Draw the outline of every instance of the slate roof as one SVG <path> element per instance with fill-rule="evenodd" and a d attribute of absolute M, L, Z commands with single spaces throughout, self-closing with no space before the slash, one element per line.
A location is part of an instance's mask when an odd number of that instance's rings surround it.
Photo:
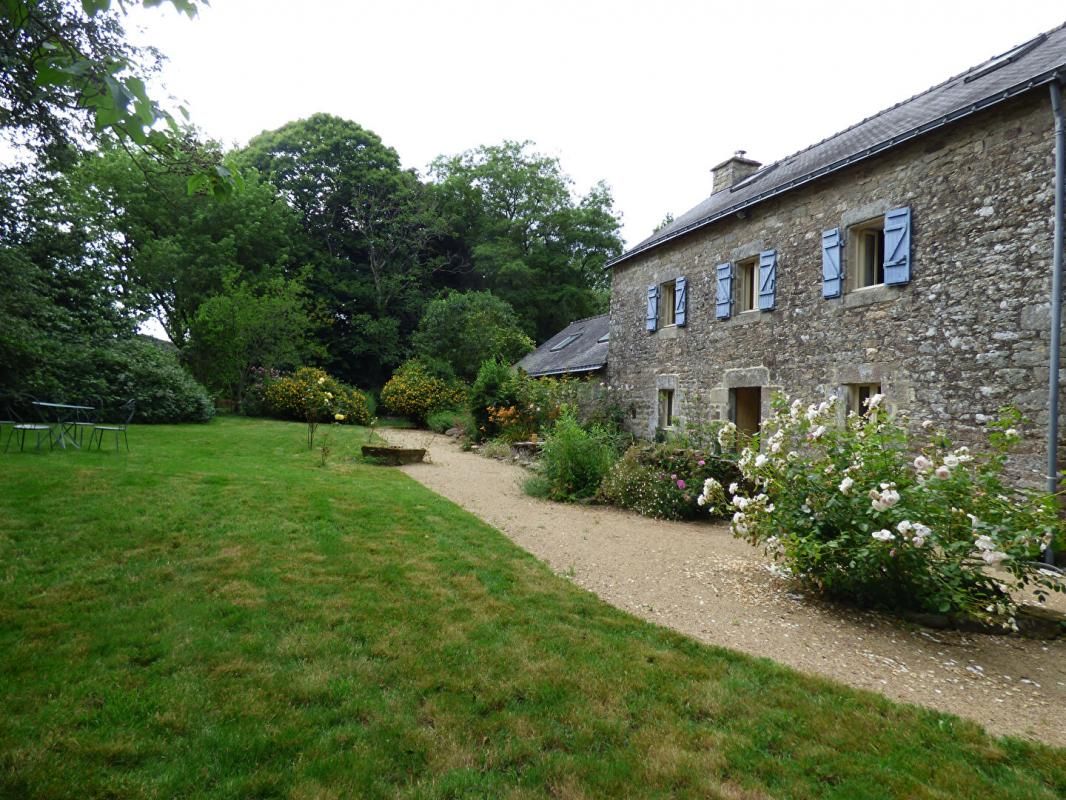
<path fill-rule="evenodd" d="M 607 363 L 609 316 L 605 314 L 575 321 L 520 360 L 516 366 L 535 377 L 573 373 L 593 372 L 604 367 Z M 570 336 L 578 337 L 557 351 L 552 352 L 552 348 L 562 343 Z"/>
<path fill-rule="evenodd" d="M 608 263 L 612 266 L 752 205 L 800 186 L 1025 92 L 1048 83 L 1057 77 L 1066 81 L 1066 28 L 1065 24 L 976 66 L 797 153 L 763 167 L 754 175 L 714 194 L 667 226 Z"/>

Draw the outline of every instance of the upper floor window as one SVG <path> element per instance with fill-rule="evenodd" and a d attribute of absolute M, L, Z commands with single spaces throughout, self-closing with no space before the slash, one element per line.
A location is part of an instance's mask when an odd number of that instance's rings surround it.
<path fill-rule="evenodd" d="M 660 284 L 660 298 L 659 327 L 671 326 L 676 324 L 676 280 L 671 280 Z"/>
<path fill-rule="evenodd" d="M 669 326 L 685 327 L 687 320 L 687 282 L 685 277 L 678 278 L 649 286 L 647 290 L 647 302 L 646 329 L 650 332 Z"/>
<path fill-rule="evenodd" d="M 778 255 L 776 250 L 765 250 L 754 257 L 746 258 L 735 263 L 724 263 L 716 266 L 716 319 L 728 320 L 733 314 L 756 310 L 771 311 L 775 308 L 777 265 Z"/>
<path fill-rule="evenodd" d="M 880 285 L 904 285 L 911 279 L 911 208 L 903 207 L 889 211 L 884 215 L 850 227 L 847 231 L 847 253 L 845 258 L 845 239 L 840 228 L 830 229 L 822 232 L 822 260 L 823 298 L 839 298 L 845 291 Z"/>
<path fill-rule="evenodd" d="M 756 288 L 758 284 L 758 258 L 752 258 L 736 263 L 736 309 L 738 313 L 755 310 L 757 308 L 756 299 L 757 295 Z"/>
<path fill-rule="evenodd" d="M 885 248 L 884 217 L 879 217 L 848 228 L 848 242 L 847 269 L 849 290 L 860 289 L 885 283 L 884 274 Z"/>

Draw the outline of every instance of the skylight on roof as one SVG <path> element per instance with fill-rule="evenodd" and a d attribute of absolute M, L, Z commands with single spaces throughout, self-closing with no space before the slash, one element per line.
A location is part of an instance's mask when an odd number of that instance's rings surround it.
<path fill-rule="evenodd" d="M 978 70 L 964 78 L 964 83 L 968 83 L 980 78 L 1004 66 L 1017 60 L 1044 42 L 1047 37 L 1045 33 L 1005 53 L 994 58 Z"/>
<path fill-rule="evenodd" d="M 604 343 L 608 342 L 610 334 L 606 333 L 597 340 L 598 343 Z"/>
<path fill-rule="evenodd" d="M 550 348 L 550 352 L 556 352 L 563 349 L 578 339 L 582 335 L 579 333 L 577 334 L 573 334 L 568 336 L 561 341 Z"/>
<path fill-rule="evenodd" d="M 734 192 L 753 183 L 760 178 L 771 172 L 777 167 L 779 162 L 776 162 L 759 170 L 730 187 L 730 192 Z"/>

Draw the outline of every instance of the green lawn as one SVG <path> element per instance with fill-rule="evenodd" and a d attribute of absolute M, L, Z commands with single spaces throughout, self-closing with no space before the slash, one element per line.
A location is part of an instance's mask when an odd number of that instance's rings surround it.
<path fill-rule="evenodd" d="M 772 798 L 1052 798 L 1066 796 L 1066 752 L 985 736 L 976 725 L 898 704 L 696 642 L 634 619 L 556 576 L 497 532 L 393 470 L 352 462 L 363 431 L 333 428 L 330 461 L 307 449 L 301 425 L 227 418 L 207 426 L 137 427 L 130 432 L 131 454 L 70 452 L 0 454 L 0 798 L 676 797 Z"/>

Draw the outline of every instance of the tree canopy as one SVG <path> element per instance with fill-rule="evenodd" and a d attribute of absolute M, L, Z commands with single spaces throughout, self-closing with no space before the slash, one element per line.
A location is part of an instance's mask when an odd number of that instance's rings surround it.
<path fill-rule="evenodd" d="M 325 114 L 317 114 L 255 137 L 241 155 L 241 160 L 276 186 L 297 212 L 316 251 L 308 283 L 327 321 L 321 335 L 327 348 L 329 369 L 348 382 L 380 384 L 405 355 L 408 340 L 429 294 L 434 262 L 428 247 L 440 226 L 423 185 L 412 171 L 402 169 L 398 154 L 375 134 L 353 122 Z"/>
<path fill-rule="evenodd" d="M 438 158 L 431 167 L 438 206 L 469 269 L 467 288 L 486 289 L 511 303 L 527 331 L 538 341 L 545 340 L 573 320 L 601 313 L 606 307 L 608 280 L 604 267 L 608 258 L 621 252 L 620 224 L 609 189 L 600 182 L 584 196 L 574 197 L 571 179 L 564 173 L 558 159 L 533 152 L 531 142 L 506 141 L 499 145 L 480 147 L 455 156 Z"/>
<path fill-rule="evenodd" d="M 520 322 L 513 308 L 505 301 L 487 291 L 453 292 L 434 300 L 427 305 L 413 339 L 413 344 L 418 355 L 427 360 L 443 361 L 451 367 L 455 375 L 469 382 L 474 380 L 483 361 L 498 358 L 512 364 L 534 348 L 533 341 L 522 331 Z"/>

